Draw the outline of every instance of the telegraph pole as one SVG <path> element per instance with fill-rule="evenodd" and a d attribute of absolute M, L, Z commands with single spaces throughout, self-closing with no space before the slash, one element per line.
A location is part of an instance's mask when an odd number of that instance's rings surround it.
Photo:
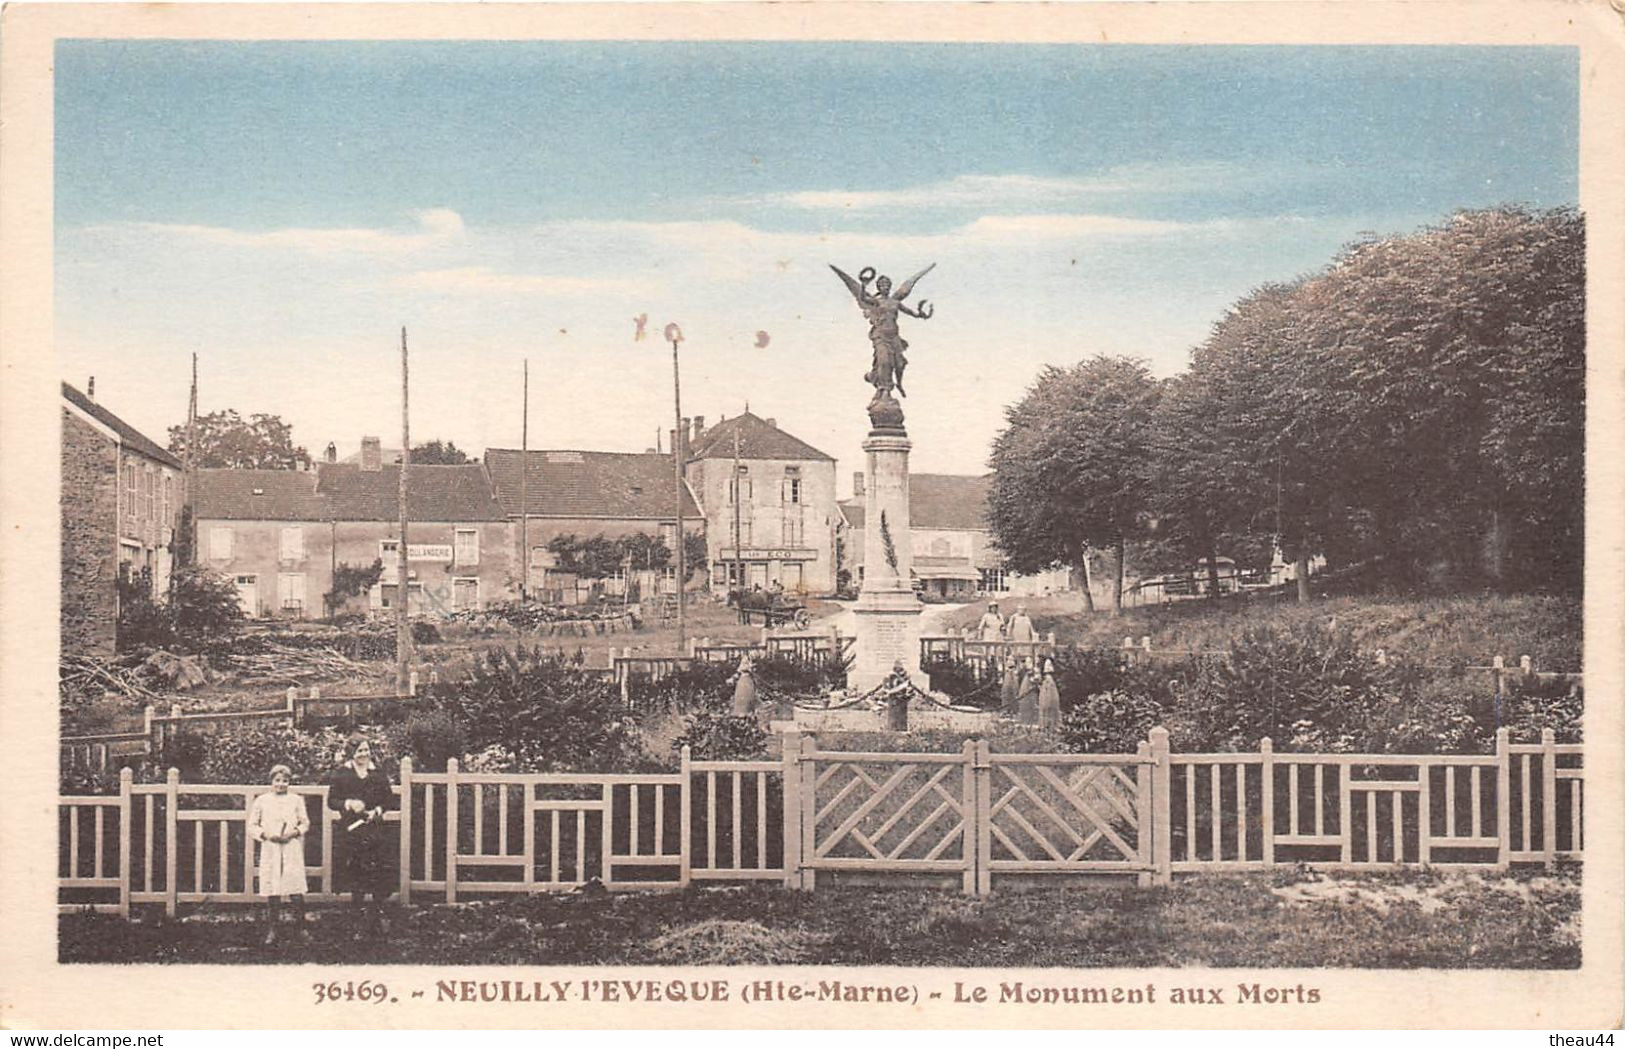
<path fill-rule="evenodd" d="M 734 564 L 735 587 L 742 592 L 744 588 L 742 549 L 741 508 L 743 489 L 740 473 L 740 427 L 736 419 L 733 437 L 734 547 L 735 551 Z"/>
<path fill-rule="evenodd" d="M 683 450 L 684 445 L 680 398 L 678 345 L 682 340 L 681 329 L 674 323 L 666 325 L 665 334 L 672 347 L 675 426 L 672 448 L 675 482 L 674 488 L 676 533 L 674 543 L 676 550 L 677 632 L 676 645 L 678 657 L 682 656 L 685 643 L 685 595 L 684 591 L 685 561 L 683 522 Z"/>
<path fill-rule="evenodd" d="M 521 571 L 520 594 L 521 604 L 528 603 L 528 579 L 529 568 L 527 475 L 528 471 L 528 357 L 524 362 L 522 390 L 522 446 L 519 477 L 521 516 L 521 557 Z"/>
<path fill-rule="evenodd" d="M 408 356 L 406 327 L 401 328 L 402 432 L 402 452 L 399 473 L 398 499 L 399 507 L 398 579 L 396 612 L 397 644 L 396 695 L 405 697 L 410 691 L 410 668 L 412 641 L 408 611 L 409 601 L 408 536 L 408 476 L 410 460 L 409 416 L 408 403 Z"/>

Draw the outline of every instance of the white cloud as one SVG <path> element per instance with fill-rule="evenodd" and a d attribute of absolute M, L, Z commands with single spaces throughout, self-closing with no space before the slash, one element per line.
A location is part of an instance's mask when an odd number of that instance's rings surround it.
<path fill-rule="evenodd" d="M 464 293 L 471 294 L 582 295 L 610 292 L 629 293 L 649 290 L 647 282 L 613 277 L 590 277 L 500 272 L 484 265 L 418 271 L 393 277 L 390 284 L 404 288 L 450 294 Z"/>
<path fill-rule="evenodd" d="M 1104 197 L 1185 192 L 1255 183 L 1265 174 L 1226 163 L 1197 163 L 1168 165 L 1125 165 L 1086 177 L 1050 177 L 1026 175 L 962 175 L 944 181 L 894 189 L 841 190 L 810 190 L 753 198 L 751 202 L 785 205 L 810 210 L 862 211 L 883 209 L 898 210 L 938 208 L 998 209 L 1012 207 L 1062 206 Z"/>
<path fill-rule="evenodd" d="M 437 208 L 414 212 L 419 228 L 412 232 L 367 228 L 290 228 L 262 231 L 248 231 L 216 226 L 143 222 L 101 228 L 127 229 L 153 236 L 180 239 L 233 247 L 285 250 L 318 255 L 359 254 L 389 257 L 407 256 L 430 248 L 453 243 L 463 238 L 466 232 L 462 217 L 452 209 Z"/>

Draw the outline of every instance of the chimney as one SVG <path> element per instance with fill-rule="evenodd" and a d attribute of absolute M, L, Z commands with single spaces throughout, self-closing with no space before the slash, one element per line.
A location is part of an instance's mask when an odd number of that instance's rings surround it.
<path fill-rule="evenodd" d="M 87 383 L 86 395 L 89 400 L 95 402 L 95 376 L 90 376 Z"/>
<path fill-rule="evenodd" d="M 695 416 L 693 419 L 692 438 L 693 442 L 698 443 L 705 430 L 705 416 Z"/>
<path fill-rule="evenodd" d="M 865 495 L 865 474 L 861 470 L 853 473 L 853 491 L 854 497 L 861 497 Z"/>
<path fill-rule="evenodd" d="M 326 463 L 336 463 L 337 459 L 337 451 L 335 442 L 329 442 L 325 450 L 324 458 Z"/>
<path fill-rule="evenodd" d="M 375 436 L 363 436 L 361 443 L 360 470 L 370 472 L 379 472 L 382 466 L 381 439 Z"/>
<path fill-rule="evenodd" d="M 776 418 L 769 418 L 765 420 L 767 425 L 771 428 L 777 429 L 776 422 Z"/>
<path fill-rule="evenodd" d="M 667 429 L 668 444 L 672 451 L 670 454 L 676 454 L 677 448 L 677 433 L 676 429 Z"/>

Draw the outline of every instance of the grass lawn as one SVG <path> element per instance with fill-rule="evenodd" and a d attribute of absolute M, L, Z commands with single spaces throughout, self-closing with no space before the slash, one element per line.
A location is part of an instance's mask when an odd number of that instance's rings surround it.
<path fill-rule="evenodd" d="M 1541 670 L 1580 671 L 1583 608 L 1578 595 L 1471 595 L 1424 598 L 1366 596 L 1317 599 L 1305 604 L 1263 598 L 1189 601 L 1128 609 L 1116 618 L 1103 608 L 1092 615 L 1084 611 L 1082 594 L 1061 594 L 1005 602 L 1007 614 L 1017 603 L 1025 603 L 1040 633 L 1056 632 L 1059 642 L 1116 648 L 1125 636 L 1151 636 L 1154 647 L 1170 649 L 1222 649 L 1245 631 L 1333 620 L 1352 631 L 1363 649 L 1382 648 L 1394 656 L 1418 663 L 1487 665 L 1495 655 L 1505 656 L 1510 665 L 1527 653 Z M 985 608 L 979 602 L 946 614 L 941 626 L 957 629 L 974 626 Z"/>
<path fill-rule="evenodd" d="M 172 922 L 145 915 L 139 922 L 82 912 L 61 917 L 59 953 L 63 962 L 715 965 L 771 964 L 1032 967 L 1174 967 L 1575 968 L 1580 960 L 1578 871 L 1526 873 L 1414 872 L 1317 876 L 1286 869 L 1270 874 L 1199 876 L 1153 890 L 1118 884 L 1047 886 L 1026 891 L 1002 890 L 983 900 L 937 889 L 828 887 L 807 894 L 766 886 L 696 888 L 666 893 L 552 895 L 397 910 L 388 935 L 355 939 L 356 922 L 341 908 L 320 909 L 309 924 L 310 940 L 267 947 L 245 908 L 205 910 Z"/>

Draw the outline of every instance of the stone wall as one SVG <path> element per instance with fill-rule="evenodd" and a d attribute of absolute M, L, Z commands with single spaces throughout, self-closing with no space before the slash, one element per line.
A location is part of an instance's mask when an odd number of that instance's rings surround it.
<path fill-rule="evenodd" d="M 112 656 L 115 647 L 117 622 L 117 454 L 114 442 L 65 408 L 62 414 L 61 487 L 61 650 L 64 655 Z"/>

